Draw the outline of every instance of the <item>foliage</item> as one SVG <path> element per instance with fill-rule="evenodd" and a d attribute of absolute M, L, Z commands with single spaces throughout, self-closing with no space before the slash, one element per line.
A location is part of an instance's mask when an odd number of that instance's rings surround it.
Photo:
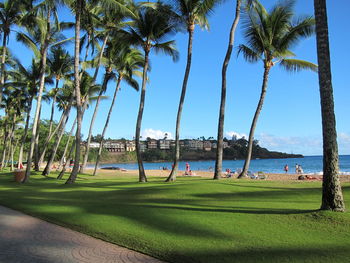
<path fill-rule="evenodd" d="M 92 148 L 89 150 L 88 161 L 91 162 L 95 162 L 97 158 L 98 154 L 98 148 Z M 102 148 L 101 158 L 104 159 L 108 157 L 108 151 L 106 149 Z"/>

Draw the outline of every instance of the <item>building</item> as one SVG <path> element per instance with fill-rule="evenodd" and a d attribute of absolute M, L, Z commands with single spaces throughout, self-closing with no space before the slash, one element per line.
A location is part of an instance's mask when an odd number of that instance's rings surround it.
<path fill-rule="evenodd" d="M 146 142 L 142 141 L 140 141 L 140 150 L 141 152 L 145 152 L 147 148 L 147 146 Z"/>
<path fill-rule="evenodd" d="M 89 147 L 92 148 L 99 148 L 100 143 L 96 142 L 90 142 Z"/>
<path fill-rule="evenodd" d="M 193 150 L 203 150 L 203 141 L 199 140 L 189 140 L 188 143 L 190 149 Z"/>
<path fill-rule="evenodd" d="M 107 151 L 112 152 L 124 152 L 125 150 L 125 143 L 121 141 L 106 141 L 103 145 L 103 146 Z"/>
<path fill-rule="evenodd" d="M 170 140 L 163 139 L 159 139 L 161 140 L 158 140 L 158 146 L 160 150 L 169 150 L 170 148 Z"/>
<path fill-rule="evenodd" d="M 134 141 L 127 141 L 125 144 L 125 149 L 127 152 L 131 152 L 136 150 L 135 143 Z"/>
<path fill-rule="evenodd" d="M 209 141 L 204 141 L 203 144 L 203 149 L 206 151 L 211 151 L 212 147 L 212 143 Z"/>
<path fill-rule="evenodd" d="M 147 142 L 147 149 L 157 149 L 158 147 L 158 143 L 156 139 L 148 139 Z"/>

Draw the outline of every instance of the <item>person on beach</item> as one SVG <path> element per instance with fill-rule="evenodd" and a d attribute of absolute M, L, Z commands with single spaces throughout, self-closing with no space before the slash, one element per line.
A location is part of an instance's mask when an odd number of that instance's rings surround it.
<path fill-rule="evenodd" d="M 287 163 L 284 167 L 285 174 L 286 173 L 288 173 L 289 168 Z"/>
<path fill-rule="evenodd" d="M 299 166 L 297 163 L 295 166 L 295 173 L 298 174 L 299 174 Z"/>
<path fill-rule="evenodd" d="M 301 174 L 303 173 L 303 170 L 301 165 L 299 165 L 298 168 L 298 173 Z"/>
<path fill-rule="evenodd" d="M 190 173 L 190 167 L 189 163 L 186 163 L 186 166 L 185 175 L 189 175 Z"/>

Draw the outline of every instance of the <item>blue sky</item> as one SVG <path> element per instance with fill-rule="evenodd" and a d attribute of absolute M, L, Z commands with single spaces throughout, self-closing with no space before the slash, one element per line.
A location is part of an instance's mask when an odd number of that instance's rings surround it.
<path fill-rule="evenodd" d="M 291 153 L 300 153 L 306 155 L 322 155 L 322 138 L 320 104 L 317 73 L 307 71 L 294 74 L 277 67 L 271 70 L 266 99 L 257 126 L 255 137 L 260 141 L 260 145 L 269 149 Z M 221 87 L 221 67 L 227 46 L 229 30 L 233 19 L 235 1 L 225 1 L 210 17 L 210 31 L 204 31 L 197 27 L 194 36 L 192 66 L 182 118 L 180 138 L 191 138 L 217 136 L 217 124 Z M 165 132 L 173 136 L 175 132 L 175 121 L 186 60 L 187 35 L 180 33 L 173 37 L 177 42 L 177 47 L 180 52 L 180 60 L 176 63 L 164 55 L 151 54 L 152 71 L 149 75 L 150 81 L 147 86 L 145 107 L 142 125 L 143 137 L 162 137 Z M 330 36 L 333 80 L 339 149 L 340 154 L 350 154 L 349 89 L 349 85 L 346 79 L 349 69 L 350 54 L 344 51 L 344 47 L 350 42 L 348 13 L 350 13 L 350 3 L 343 1 L 328 1 L 328 15 Z M 235 49 L 227 74 L 228 80 L 228 87 L 225 127 L 225 133 L 228 138 L 233 134 L 248 135 L 253 115 L 259 98 L 263 71 L 262 63 L 252 64 L 245 62 L 241 56 L 237 58 L 237 49 Z M 124 83 L 117 99 L 106 137 L 131 139 L 134 135 L 140 94 Z M 301 41 L 294 51 L 298 58 L 317 63 L 315 37 Z M 10 39 L 10 50 L 27 64 L 31 61 L 32 52 Z M 106 100 L 101 106 L 93 132 L 95 135 L 102 132 L 110 101 Z M 313 15 L 313 1 L 297 0 L 294 12 L 299 15 Z M 82 132 L 86 138 L 94 106 L 92 104 L 84 117 Z M 244 42 L 240 26 L 236 34 L 235 46 Z M 45 103 L 42 117 L 49 118 L 49 105 Z M 111 97 L 116 84 L 110 83 L 107 95 Z M 268 9 L 275 1 L 262 0 L 262 2 Z M 60 17 L 67 18 L 69 13 L 62 11 Z M 67 130 L 70 130 L 70 124 L 75 117 L 73 112 Z M 60 118 L 58 112 L 54 119 Z"/>

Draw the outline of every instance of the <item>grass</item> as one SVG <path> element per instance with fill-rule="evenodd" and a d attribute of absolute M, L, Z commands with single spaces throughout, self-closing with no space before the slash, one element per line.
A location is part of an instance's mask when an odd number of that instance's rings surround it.
<path fill-rule="evenodd" d="M 39 175 L 32 176 L 30 182 L 24 185 L 15 183 L 11 173 L 1 173 L 0 178 L 0 204 L 16 209 L 35 216 L 150 255 L 171 262 L 343 262 L 347 262 L 350 256 L 350 213 L 317 212 L 321 201 L 321 182 L 285 182 L 234 180 L 227 179 L 218 181 L 200 178 L 179 178 L 176 183 L 163 183 L 164 178 L 150 178 L 149 182 L 144 184 L 138 183 L 135 177 L 117 176 L 109 179 L 82 175 L 74 185 L 63 185 L 64 181 L 57 181 L 54 177 L 45 178 Z M 346 203 L 350 205 L 350 183 L 345 183 L 342 188 Z"/>

